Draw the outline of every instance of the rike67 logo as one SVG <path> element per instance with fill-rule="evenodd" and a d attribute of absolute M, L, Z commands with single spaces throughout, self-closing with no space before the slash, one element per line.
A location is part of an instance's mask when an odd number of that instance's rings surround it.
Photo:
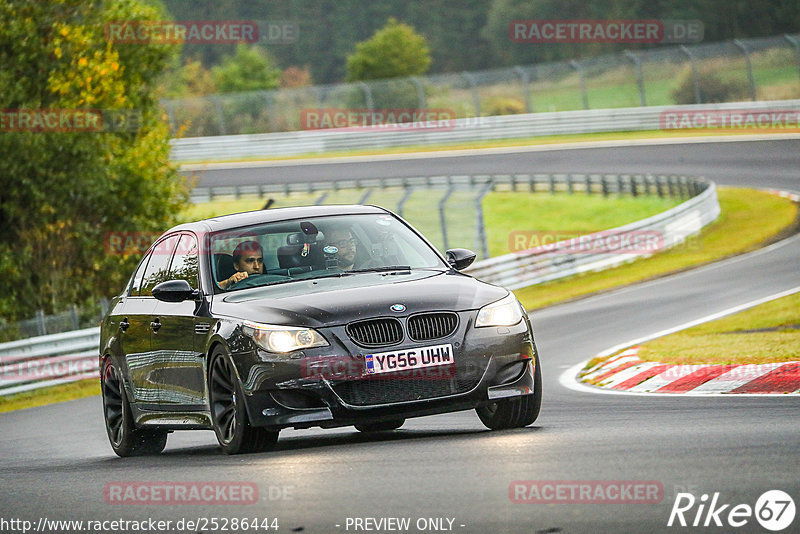
<path fill-rule="evenodd" d="M 705 527 L 714 526 L 719 527 L 726 526 L 738 528 L 748 524 L 754 517 L 761 527 L 770 531 L 781 531 L 792 525 L 795 517 L 795 504 L 791 496 L 780 490 L 770 490 L 762 494 L 757 500 L 753 508 L 748 504 L 741 504 L 733 505 L 720 502 L 720 492 L 715 492 L 709 501 L 709 494 L 702 494 L 698 500 L 692 493 L 677 493 L 667 525 L 668 527 L 677 526 Z"/>

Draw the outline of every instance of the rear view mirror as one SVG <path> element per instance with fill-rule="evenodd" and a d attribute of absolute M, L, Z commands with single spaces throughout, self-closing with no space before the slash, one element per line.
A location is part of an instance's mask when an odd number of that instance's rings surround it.
<path fill-rule="evenodd" d="M 192 289 L 187 280 L 169 280 L 158 284 L 153 288 L 152 293 L 154 297 L 163 302 L 174 302 L 172 303 L 182 302 L 188 299 L 199 300 L 201 295 L 199 290 Z"/>
<path fill-rule="evenodd" d="M 446 251 L 446 257 L 449 264 L 455 269 L 460 271 L 472 264 L 476 257 L 477 254 L 467 249 L 459 248 L 455 249 L 450 249 Z"/>

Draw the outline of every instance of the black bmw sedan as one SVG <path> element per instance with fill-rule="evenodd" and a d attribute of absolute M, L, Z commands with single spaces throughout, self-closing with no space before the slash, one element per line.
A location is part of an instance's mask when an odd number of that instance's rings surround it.
<path fill-rule="evenodd" d="M 113 450 L 120 456 L 158 453 L 164 449 L 169 431 L 188 429 L 213 429 L 223 450 L 230 454 L 268 450 L 275 445 L 281 428 L 336 427 L 353 425 L 363 433 L 398 429 L 407 418 L 472 409 L 489 429 L 529 426 L 537 418 L 541 403 L 541 372 L 529 317 L 511 292 L 460 273 L 476 256 L 466 249 L 448 250 L 444 257 L 408 223 L 385 209 L 369 206 L 322 206 L 275 209 L 225 216 L 177 226 L 160 237 L 145 254 L 122 294 L 114 299 L 101 327 L 100 364 L 105 425 Z"/>

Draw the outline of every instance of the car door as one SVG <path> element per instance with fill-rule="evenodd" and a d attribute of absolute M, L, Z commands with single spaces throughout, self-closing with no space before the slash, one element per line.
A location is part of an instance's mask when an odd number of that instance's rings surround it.
<path fill-rule="evenodd" d="M 205 406 L 205 376 L 203 364 L 203 353 L 198 349 L 202 345 L 195 342 L 198 304 L 195 300 L 190 299 L 177 303 L 158 301 L 155 307 L 153 321 L 156 326 L 151 336 L 151 350 L 158 369 L 153 371 L 161 390 L 160 402 L 165 405 L 171 405 L 182 410 L 203 410 Z M 193 234 L 185 233 L 180 235 L 172 260 L 167 280 L 186 280 L 193 289 L 199 289 L 198 247 L 197 238 Z"/>
<path fill-rule="evenodd" d="M 163 380 L 161 378 L 162 363 L 158 354 L 154 353 L 152 346 L 152 336 L 159 328 L 155 313 L 158 302 L 152 295 L 152 289 L 159 283 L 168 279 L 169 269 L 173 253 L 179 237 L 178 233 L 161 238 L 151 249 L 149 260 L 143 274 L 137 296 L 132 299 L 132 310 L 137 311 L 129 317 L 130 324 L 128 331 L 133 331 L 131 338 L 135 337 L 137 352 L 126 352 L 126 359 L 135 402 L 139 403 L 141 408 L 147 409 L 149 405 L 156 405 L 164 402 Z"/>
<path fill-rule="evenodd" d="M 143 379 L 141 372 L 141 364 L 147 358 L 150 351 L 150 327 L 151 315 L 155 306 L 154 298 L 145 299 L 140 296 L 140 290 L 144 272 L 151 258 L 151 253 L 147 253 L 141 261 L 122 297 L 115 305 L 109 316 L 109 326 L 115 330 L 116 342 L 116 353 L 121 356 L 125 375 L 129 378 L 126 382 L 131 385 L 131 402 L 138 402 L 141 398 L 140 392 Z"/>

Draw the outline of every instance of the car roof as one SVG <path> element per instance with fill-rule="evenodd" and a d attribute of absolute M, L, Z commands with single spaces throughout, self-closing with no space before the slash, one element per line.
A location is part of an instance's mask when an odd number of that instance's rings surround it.
<path fill-rule="evenodd" d="M 326 216 L 360 214 L 372 214 L 389 213 L 388 210 L 376 206 L 366 205 L 327 205 L 317 206 L 290 207 L 252 211 L 216 217 L 183 224 L 174 227 L 164 233 L 186 230 L 198 232 L 214 232 L 272 222 Z"/>

